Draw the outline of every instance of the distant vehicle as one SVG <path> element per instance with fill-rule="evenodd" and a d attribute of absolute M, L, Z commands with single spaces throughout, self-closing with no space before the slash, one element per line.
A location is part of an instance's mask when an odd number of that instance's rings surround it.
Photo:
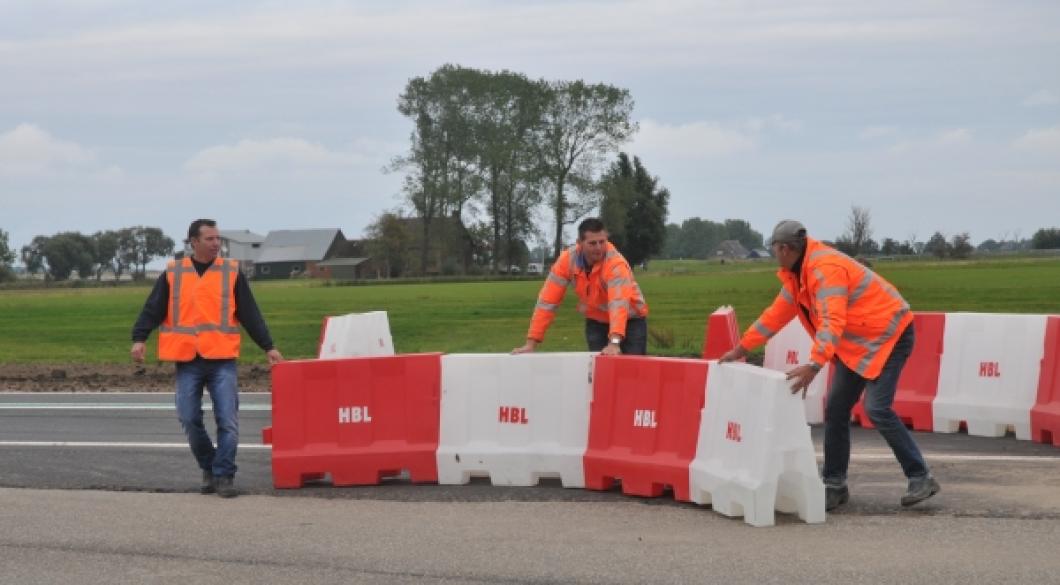
<path fill-rule="evenodd" d="M 543 271 L 543 265 L 540 263 L 530 262 L 532 263 L 528 263 L 526 270 L 527 274 L 541 274 Z"/>
<path fill-rule="evenodd" d="M 510 265 L 508 271 L 509 274 L 519 274 L 521 271 L 520 267 L 516 265 Z"/>

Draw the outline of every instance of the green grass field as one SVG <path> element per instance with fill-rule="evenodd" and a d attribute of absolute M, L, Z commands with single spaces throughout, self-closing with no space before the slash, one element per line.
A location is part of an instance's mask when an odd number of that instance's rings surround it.
<path fill-rule="evenodd" d="M 252 287 L 279 348 L 289 358 L 314 357 L 323 316 L 374 310 L 387 310 L 397 352 L 503 352 L 522 344 L 540 281 L 512 281 L 334 286 L 308 281 L 252 283 Z M 127 360 L 130 330 L 149 291 L 144 285 L 131 287 L 0 291 L 0 363 L 120 363 Z M 696 355 L 700 350 L 706 316 L 719 305 L 734 305 L 742 328 L 748 326 L 780 288 L 771 263 L 721 264 L 691 261 L 656 262 L 636 275 L 651 307 L 650 328 L 673 341 L 664 348 L 653 341 L 648 350 L 657 355 Z M 959 262 L 880 263 L 874 268 L 899 288 L 915 310 L 1026 313 L 1060 313 L 1060 258 Z M 541 350 L 584 350 L 582 321 L 569 294 Z M 244 361 L 263 362 L 263 354 L 244 337 Z"/>

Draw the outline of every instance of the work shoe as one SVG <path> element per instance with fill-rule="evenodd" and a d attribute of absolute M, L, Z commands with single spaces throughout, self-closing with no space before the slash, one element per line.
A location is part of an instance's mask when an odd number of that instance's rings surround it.
<path fill-rule="evenodd" d="M 233 476 L 220 476 L 216 478 L 216 490 L 218 495 L 223 498 L 232 498 L 237 496 L 238 492 L 233 484 L 234 479 Z"/>
<path fill-rule="evenodd" d="M 846 503 L 849 499 L 849 491 L 846 485 L 838 486 L 830 486 L 826 485 L 826 504 L 825 502 L 826 511 L 831 511 Z"/>
<path fill-rule="evenodd" d="M 202 479 L 200 485 L 200 494 L 211 494 L 215 492 L 215 479 L 211 471 L 205 470 L 202 473 Z"/>
<path fill-rule="evenodd" d="M 940 486 L 933 476 L 928 475 L 923 477 L 910 479 L 907 491 L 901 498 L 901 505 L 906 507 L 914 505 L 933 496 L 940 491 Z"/>

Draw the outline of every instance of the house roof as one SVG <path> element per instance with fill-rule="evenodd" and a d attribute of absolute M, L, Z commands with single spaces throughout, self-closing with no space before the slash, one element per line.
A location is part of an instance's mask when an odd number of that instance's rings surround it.
<path fill-rule="evenodd" d="M 282 230 L 270 231 L 262 246 L 262 251 L 256 263 L 283 262 L 314 261 L 323 261 L 337 236 L 345 240 L 340 229 L 336 228 L 324 229 Z"/>
<path fill-rule="evenodd" d="M 316 265 L 320 267 L 357 266 L 369 259 L 361 256 L 356 258 L 334 258 L 320 262 Z"/>
<path fill-rule="evenodd" d="M 736 257 L 746 257 L 749 253 L 745 247 L 737 240 L 725 240 L 718 245 L 716 249 L 716 255 L 726 255 Z"/>
<path fill-rule="evenodd" d="M 265 236 L 246 230 L 220 230 L 220 236 L 224 239 L 231 241 L 242 243 L 261 243 L 265 241 Z"/>

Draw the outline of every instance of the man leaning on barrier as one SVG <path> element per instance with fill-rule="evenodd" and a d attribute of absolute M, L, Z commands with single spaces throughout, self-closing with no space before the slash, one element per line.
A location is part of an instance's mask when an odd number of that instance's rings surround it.
<path fill-rule="evenodd" d="M 238 443 L 238 387 L 236 361 L 240 348 L 240 324 L 267 355 L 270 365 L 283 361 L 283 357 L 274 346 L 269 331 L 237 262 L 219 257 L 221 238 L 214 220 L 200 219 L 190 223 L 187 240 L 193 251 L 191 256 L 169 261 L 166 270 L 156 282 L 133 328 L 131 356 L 135 362 L 143 362 L 146 341 L 151 331 L 160 326 L 158 358 L 176 363 L 176 410 L 193 454 L 202 470 L 201 494 L 216 493 L 225 499 L 238 495 L 233 483 L 236 470 L 235 460 Z M 208 389 L 217 426 L 217 444 L 216 449 L 203 425 L 202 396 L 204 386 Z"/>
<path fill-rule="evenodd" d="M 822 477 L 826 487 L 826 509 L 831 510 L 849 501 L 847 475 L 850 453 L 850 413 L 864 391 L 866 413 L 891 448 L 908 480 L 908 489 L 900 500 L 902 506 L 912 506 L 938 493 L 940 486 L 931 474 L 914 439 L 892 408 L 900 374 L 914 346 L 913 316 L 909 306 L 894 286 L 871 270 L 838 251 L 808 236 L 805 228 L 799 221 L 785 220 L 775 226 L 770 243 L 780 268 L 777 274 L 782 284 L 778 296 L 745 333 L 737 347 L 721 357 L 720 362 L 742 359 L 752 349 L 763 344 L 794 318 L 798 318 L 813 340 L 809 363 L 790 370 L 786 378 L 794 381 L 791 391 L 803 393 L 824 365 L 831 361 L 835 371 L 825 411 L 824 461 Z"/>
<path fill-rule="evenodd" d="M 579 301 L 577 310 L 585 316 L 585 336 L 590 351 L 598 351 L 607 355 L 626 354 L 645 355 L 647 343 L 647 321 L 648 307 L 627 261 L 608 239 L 608 234 L 602 220 L 590 218 L 579 223 L 577 244 L 563 251 L 552 266 L 538 297 L 525 344 L 511 352 L 517 354 L 533 352 L 553 320 L 568 287 L 573 287 Z"/>

